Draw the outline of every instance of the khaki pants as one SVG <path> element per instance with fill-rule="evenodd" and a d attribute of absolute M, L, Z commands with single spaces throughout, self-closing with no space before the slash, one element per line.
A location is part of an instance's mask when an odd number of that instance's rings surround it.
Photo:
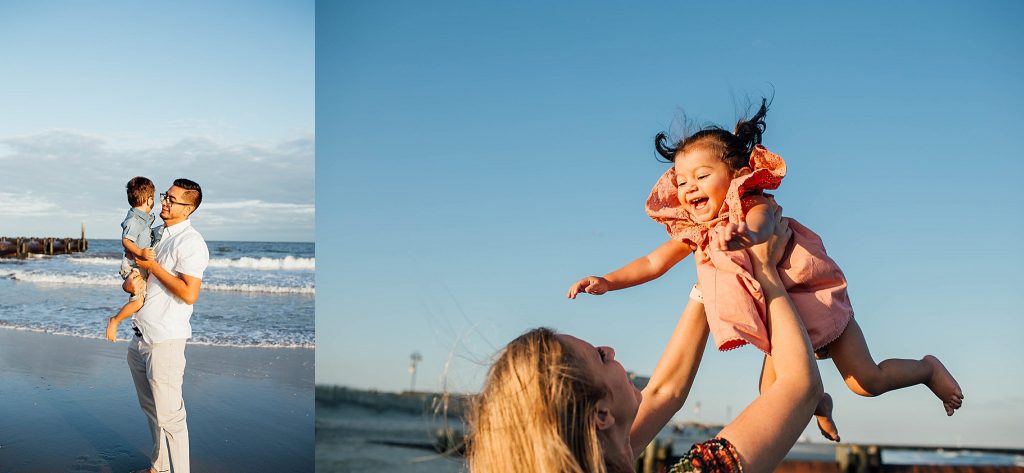
<path fill-rule="evenodd" d="M 172 340 L 149 344 L 140 337 L 134 336 L 130 342 L 127 358 L 136 388 L 140 406 L 147 416 L 154 446 L 152 454 L 152 468 L 159 472 L 170 472 L 172 464 L 174 473 L 189 473 L 189 448 L 185 409 L 182 396 L 182 386 L 185 363 L 184 351 L 185 347 L 185 340 Z"/>

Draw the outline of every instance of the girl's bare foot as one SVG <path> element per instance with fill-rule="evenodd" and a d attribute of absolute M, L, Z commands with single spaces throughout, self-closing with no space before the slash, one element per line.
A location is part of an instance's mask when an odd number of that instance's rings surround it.
<path fill-rule="evenodd" d="M 814 413 L 819 428 L 823 436 L 828 439 L 839 443 L 840 439 L 837 428 L 832 417 L 833 403 L 831 396 L 827 393 L 824 393 L 818 404 Z"/>
<path fill-rule="evenodd" d="M 928 354 L 921 360 L 932 368 L 932 373 L 928 381 L 925 383 L 942 402 L 948 417 L 953 415 L 954 411 L 960 408 L 964 397 L 960 386 L 949 372 L 937 358 Z"/>

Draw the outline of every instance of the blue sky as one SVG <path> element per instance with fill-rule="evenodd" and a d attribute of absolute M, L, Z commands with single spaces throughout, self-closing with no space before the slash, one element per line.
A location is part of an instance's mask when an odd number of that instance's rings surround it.
<path fill-rule="evenodd" d="M 314 235 L 314 99 L 314 5 L 312 1 L 187 1 L 175 2 L 86 1 L 82 2 L 0 2 L 0 55 L 5 73 L 0 77 L 0 165 L 0 235 L 75 236 L 82 221 L 89 237 L 116 238 L 127 207 L 124 183 L 137 174 L 152 178 L 161 192 L 177 177 L 189 177 L 204 186 L 204 203 L 192 220 L 209 240 L 313 241 Z"/>
<path fill-rule="evenodd" d="M 408 359 L 413 350 L 423 353 L 416 388 L 476 391 L 492 354 L 515 335 L 541 324 L 614 348 L 627 369 L 650 374 L 695 278 L 690 258 L 656 281 L 628 290 L 568 302 L 564 290 L 579 277 L 611 271 L 664 242 L 666 233 L 643 213 L 644 199 L 666 165 L 656 161 L 651 139 L 657 132 L 678 130 L 681 117 L 731 127 L 747 102 L 775 91 L 764 144 L 789 162 L 789 175 L 776 195 L 786 212 L 818 232 L 848 277 L 856 314 L 875 358 L 939 356 L 959 379 L 966 395 L 966 406 L 950 419 L 926 387 L 915 387 L 868 400 L 849 393 L 831 362 L 820 364 L 844 441 L 1024 446 L 1024 349 L 1019 341 L 1024 293 L 1017 288 L 1022 220 L 1016 204 L 1022 163 L 1018 155 L 1019 116 L 1024 107 L 1023 34 L 1014 22 L 1024 14 L 1020 3 L 900 2 L 896 4 L 712 3 L 448 2 L 442 5 L 410 2 L 319 2 L 317 8 L 318 287 L 317 310 L 317 382 L 390 390 L 409 388 Z M 702 421 L 725 421 L 755 397 L 760 358 L 753 348 L 726 353 L 708 352 L 689 401 L 677 418 L 692 421 L 699 400 Z"/>

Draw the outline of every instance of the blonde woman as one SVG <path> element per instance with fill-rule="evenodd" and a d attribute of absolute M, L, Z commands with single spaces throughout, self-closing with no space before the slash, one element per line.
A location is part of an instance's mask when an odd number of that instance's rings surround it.
<path fill-rule="evenodd" d="M 699 365 L 708 335 L 706 319 L 699 303 L 691 303 L 684 311 L 643 393 L 634 388 L 611 347 L 596 347 L 580 339 L 541 328 L 530 331 L 509 343 L 494 362 L 470 415 L 469 467 L 472 472 L 615 473 L 632 472 L 636 457 L 684 404 Z M 779 377 L 714 439 L 696 445 L 669 471 L 770 472 L 780 463 L 807 424 L 823 391 L 808 336 L 775 268 L 791 234 L 786 220 L 779 218 L 775 233 L 769 241 L 750 249 L 755 276 L 765 293 L 773 361 Z"/>

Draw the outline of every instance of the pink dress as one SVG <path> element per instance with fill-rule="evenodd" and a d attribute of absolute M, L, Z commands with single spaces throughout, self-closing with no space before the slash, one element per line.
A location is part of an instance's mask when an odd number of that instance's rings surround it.
<path fill-rule="evenodd" d="M 722 251 L 710 244 L 715 235 L 708 230 L 727 222 L 740 223 L 749 208 L 759 202 L 761 191 L 778 188 L 786 172 L 786 166 L 781 158 L 759 145 L 751 152 L 750 165 L 754 172 L 733 179 L 718 218 L 708 223 L 694 222 L 677 198 L 677 183 L 674 168 L 669 168 L 656 183 L 647 202 L 647 212 L 654 220 L 665 225 L 671 238 L 694 246 L 698 280 L 711 333 L 718 348 L 723 351 L 750 344 L 769 354 L 771 349 L 766 323 L 766 305 L 759 283 L 753 277 L 750 257 L 746 250 Z M 782 261 L 778 267 L 781 278 L 807 329 L 813 349 L 820 350 L 840 336 L 854 314 L 846 289 L 846 280 L 840 268 L 827 254 L 819 236 L 791 218 L 789 226 L 794 231 Z M 771 195 L 762 194 L 774 203 Z M 818 356 L 828 357 L 823 350 Z"/>

